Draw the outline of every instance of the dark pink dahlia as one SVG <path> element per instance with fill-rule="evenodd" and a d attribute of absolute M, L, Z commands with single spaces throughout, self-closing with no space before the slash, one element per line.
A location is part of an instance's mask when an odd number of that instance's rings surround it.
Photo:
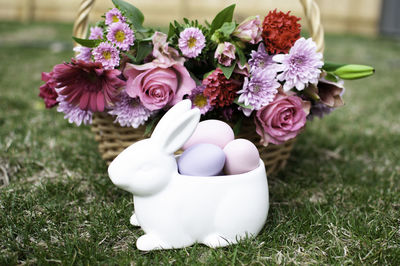
<path fill-rule="evenodd" d="M 56 105 L 57 105 L 58 101 L 57 100 L 58 95 L 55 89 L 56 85 L 56 83 L 53 77 L 53 71 L 48 73 L 46 72 L 42 72 L 42 76 L 41 79 L 46 83 L 41 86 L 40 87 L 40 92 L 38 96 L 44 99 L 45 104 L 46 108 L 51 108 Z"/>
<path fill-rule="evenodd" d="M 57 83 L 57 87 L 60 88 L 59 94 L 65 96 L 65 101 L 73 105 L 79 106 L 80 109 L 85 110 L 89 110 L 94 112 L 98 111 L 100 112 L 104 111 L 105 107 L 109 107 L 113 105 L 121 88 L 125 86 L 125 82 L 118 77 L 121 73 L 118 69 L 105 70 L 101 63 L 88 62 L 72 59 L 72 63 L 67 63 L 56 65 L 53 70 L 53 78 Z"/>

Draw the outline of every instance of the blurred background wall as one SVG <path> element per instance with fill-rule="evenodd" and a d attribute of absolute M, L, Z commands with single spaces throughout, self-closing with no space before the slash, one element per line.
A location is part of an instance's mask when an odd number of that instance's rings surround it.
<path fill-rule="evenodd" d="M 211 21 L 213 17 L 219 10 L 232 3 L 237 3 L 235 14 L 237 22 L 250 15 L 258 14 L 264 16 L 273 8 L 284 11 L 292 10 L 293 15 L 303 16 L 301 4 L 296 0 L 282 0 L 278 1 L 268 0 L 205 0 L 201 1 L 197 0 L 128 0 L 140 9 L 145 15 L 145 24 L 149 25 L 168 26 L 169 22 L 175 19 L 179 20 L 185 17 L 192 19 L 198 19 L 201 23 L 205 20 Z M 396 0 L 317 0 L 321 10 L 324 28 L 328 32 L 353 33 L 368 35 L 375 35 L 380 32 L 391 32 L 400 33 L 398 29 L 400 23 L 399 18 L 400 1 Z M 81 0 L 0 0 L 0 20 L 15 21 L 55 21 L 70 22 L 74 21 Z M 93 23 L 112 6 L 111 0 L 97 0 L 89 18 Z"/>

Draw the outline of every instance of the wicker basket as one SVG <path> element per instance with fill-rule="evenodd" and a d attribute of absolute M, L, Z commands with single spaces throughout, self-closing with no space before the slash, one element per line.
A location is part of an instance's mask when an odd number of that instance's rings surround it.
<path fill-rule="evenodd" d="M 144 138 L 145 126 L 135 129 L 127 127 L 122 127 L 113 122 L 113 118 L 109 115 L 105 113 L 97 113 L 93 118 L 93 122 L 91 128 L 95 135 L 95 139 L 99 144 L 99 151 L 103 159 L 109 164 L 120 152 L 133 143 Z M 238 137 L 245 138 L 255 143 L 266 166 L 267 173 L 269 174 L 278 172 L 285 166 L 295 142 L 295 138 L 281 145 L 269 145 L 265 147 L 259 144 L 259 137 L 256 133 L 254 127 L 250 125 L 243 126 L 244 129 Z M 303 7 L 311 37 L 316 42 L 318 51 L 323 53 L 324 45 L 324 35 L 322 26 L 320 22 L 320 13 L 317 4 L 312 0 L 299 0 Z M 88 19 L 90 11 L 94 4 L 95 0 L 82 0 L 74 26 L 73 33 L 74 36 L 82 38 L 86 36 Z"/>

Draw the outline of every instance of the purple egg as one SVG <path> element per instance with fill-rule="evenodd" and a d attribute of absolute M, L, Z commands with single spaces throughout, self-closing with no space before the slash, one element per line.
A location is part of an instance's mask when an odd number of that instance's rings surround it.
<path fill-rule="evenodd" d="M 178 160 L 178 167 L 179 173 L 183 175 L 198 176 L 214 176 L 220 174 L 224 167 L 225 161 L 225 154 L 223 150 L 218 146 L 213 144 L 205 143 L 201 143 L 192 146 L 184 151 L 181 155 Z"/>

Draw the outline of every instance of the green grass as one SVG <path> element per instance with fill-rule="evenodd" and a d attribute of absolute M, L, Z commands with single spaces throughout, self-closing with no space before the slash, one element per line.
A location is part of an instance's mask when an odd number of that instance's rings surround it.
<path fill-rule="evenodd" d="M 29 264 L 173 264 L 177 265 L 198 264 L 222 265 L 237 264 L 269 265 L 274 264 L 400 264 L 400 119 L 400 90 L 398 85 L 400 73 L 400 41 L 388 39 L 337 35 L 327 35 L 325 58 L 331 61 L 370 64 L 376 66 L 376 75 L 364 80 L 346 82 L 345 106 L 324 119 L 313 121 L 299 137 L 287 167 L 276 176 L 269 177 L 271 205 L 267 223 L 258 237 L 230 247 L 214 249 L 199 245 L 180 250 L 141 252 L 136 249 L 135 241 L 143 232 L 129 225 L 129 218 L 133 207 L 131 195 L 113 186 L 106 173 L 106 167 L 97 152 L 97 147 L 89 128 L 70 125 L 56 110 L 45 110 L 41 99 L 37 97 L 41 71 L 50 71 L 52 66 L 72 57 L 70 37 L 72 25 L 39 23 L 30 25 L 0 22 L 0 166 L 10 177 L 11 185 L 0 189 L 0 265 Z"/>

